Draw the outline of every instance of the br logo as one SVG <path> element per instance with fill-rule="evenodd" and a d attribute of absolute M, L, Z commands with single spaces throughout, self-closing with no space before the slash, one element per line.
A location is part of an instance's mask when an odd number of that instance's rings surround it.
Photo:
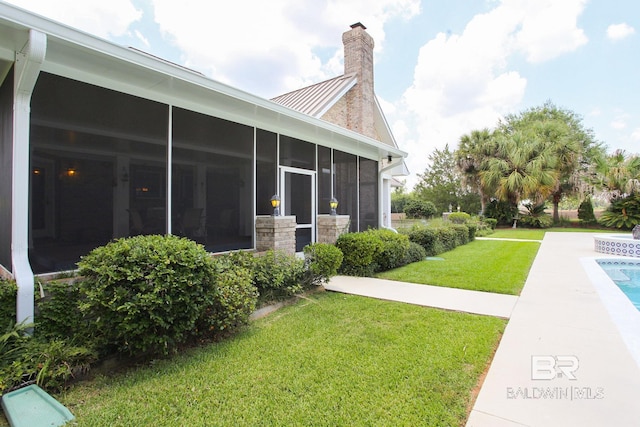
<path fill-rule="evenodd" d="M 579 361 L 577 357 L 572 355 L 561 355 L 555 356 L 547 355 L 531 356 L 531 380 L 552 380 L 558 378 L 566 378 L 570 380 L 576 380 L 575 372 L 579 369 Z"/>

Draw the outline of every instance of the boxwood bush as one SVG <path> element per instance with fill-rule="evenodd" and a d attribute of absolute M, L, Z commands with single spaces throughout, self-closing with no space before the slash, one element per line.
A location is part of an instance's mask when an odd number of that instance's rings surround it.
<path fill-rule="evenodd" d="M 452 223 L 457 224 L 464 224 L 470 220 L 471 219 L 471 215 L 465 212 L 454 212 L 450 213 L 448 218 Z"/>
<path fill-rule="evenodd" d="M 255 258 L 254 262 L 253 281 L 258 290 L 263 301 L 284 299 L 290 297 L 303 290 L 303 282 L 305 270 L 304 260 L 292 255 L 286 253 L 282 251 L 269 250 Z"/>
<path fill-rule="evenodd" d="M 253 275 L 251 270 L 245 266 L 232 262 L 227 262 L 221 258 L 215 258 L 214 265 L 216 272 L 215 291 L 207 294 L 207 301 L 201 314 L 196 322 L 196 335 L 199 340 L 210 339 L 216 339 L 231 334 L 239 327 L 247 323 L 250 315 L 255 310 L 259 292 L 253 284 Z"/>
<path fill-rule="evenodd" d="M 314 243 L 304 247 L 306 277 L 305 281 L 308 286 L 321 285 L 327 282 L 331 277 L 336 275 L 343 261 L 343 253 L 335 245 L 324 243 Z"/>
<path fill-rule="evenodd" d="M 343 261 L 339 271 L 343 274 L 355 276 L 370 276 L 374 274 L 378 267 L 375 263 L 376 260 L 383 249 L 383 242 L 378 236 L 370 232 L 361 232 L 357 233 L 346 233 L 339 236 L 336 242 L 336 246 L 340 249 L 343 254 Z"/>
<path fill-rule="evenodd" d="M 384 271 L 396 268 L 405 265 L 406 260 L 409 247 L 409 241 L 408 236 L 400 234 L 388 229 L 367 230 L 367 233 L 371 233 L 382 241 L 382 249 L 374 258 L 374 262 L 376 266 L 376 271 Z"/>
<path fill-rule="evenodd" d="M 408 236 L 410 241 L 420 245 L 424 248 L 427 256 L 433 256 L 437 254 L 442 252 L 442 247 L 438 240 L 438 236 L 435 228 L 427 227 L 415 227 L 411 229 Z"/>
<path fill-rule="evenodd" d="M 237 323 L 255 303 L 243 272 L 224 274 L 202 246 L 190 240 L 173 236 L 146 235 L 120 239 L 93 250 L 79 262 L 80 290 L 84 298 L 79 306 L 89 325 L 89 330 L 102 351 L 116 350 L 131 354 L 168 354 L 203 330 L 196 327 L 204 322 L 216 330 L 223 329 L 222 325 Z M 235 288 L 247 289 L 238 300 L 229 293 Z M 224 312 L 225 310 L 239 310 L 240 314 Z M 205 320 L 202 316 L 216 316 Z"/>

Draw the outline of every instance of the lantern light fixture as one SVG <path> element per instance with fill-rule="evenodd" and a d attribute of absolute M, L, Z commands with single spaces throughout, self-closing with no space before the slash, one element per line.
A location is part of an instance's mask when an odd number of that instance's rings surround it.
<path fill-rule="evenodd" d="M 331 216 L 335 216 L 336 214 L 336 210 L 338 206 L 338 200 L 334 197 L 333 196 L 330 200 L 329 204 L 331 209 L 330 214 Z"/>
<path fill-rule="evenodd" d="M 280 216 L 280 204 L 281 200 L 279 196 L 275 194 L 270 198 L 271 205 L 274 209 L 272 217 L 273 216 Z"/>

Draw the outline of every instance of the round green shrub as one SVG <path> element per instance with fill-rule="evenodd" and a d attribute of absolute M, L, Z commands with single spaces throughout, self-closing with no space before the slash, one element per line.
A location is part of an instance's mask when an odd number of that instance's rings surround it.
<path fill-rule="evenodd" d="M 312 286 L 327 283 L 330 278 L 336 275 L 343 261 L 343 254 L 335 245 L 324 243 L 314 243 L 306 246 L 303 250 L 305 257 L 305 265 L 307 277 L 306 282 Z"/>
<path fill-rule="evenodd" d="M 339 236 L 336 242 L 336 246 L 340 249 L 343 254 L 343 261 L 340 268 L 340 272 L 347 275 L 358 276 L 372 276 L 378 268 L 375 264 L 375 260 L 383 248 L 383 243 L 374 233 L 361 232 L 359 233 L 346 233 Z"/>
<path fill-rule="evenodd" d="M 377 271 L 385 271 L 399 267 L 404 265 L 409 247 L 409 240 L 407 236 L 388 229 L 379 229 L 366 231 L 377 237 L 383 243 L 382 250 L 374 257 L 374 261 Z"/>
<path fill-rule="evenodd" d="M 253 284 L 253 276 L 250 270 L 239 264 L 230 264 L 216 259 L 216 271 L 217 269 L 215 292 L 207 294 L 207 302 L 201 315 L 197 321 L 196 332 L 198 338 L 216 338 L 227 335 L 234 331 L 239 327 L 248 323 L 249 316 L 255 310 L 259 292 Z"/>
<path fill-rule="evenodd" d="M 427 256 L 433 256 L 441 252 L 442 252 L 441 247 L 439 244 L 437 234 L 434 228 L 428 227 L 414 227 L 409 233 L 409 239 L 410 241 L 418 244 L 424 248 Z"/>
<path fill-rule="evenodd" d="M 195 325 L 215 294 L 216 271 L 212 259 L 202 246 L 190 240 L 173 236 L 145 235 L 116 240 L 92 251 L 79 262 L 79 274 L 85 278 L 80 282 L 80 289 L 84 297 L 80 307 L 83 313 L 90 321 L 90 330 L 103 348 L 115 347 L 120 351 L 132 354 L 140 353 L 169 354 L 194 334 Z"/>
<path fill-rule="evenodd" d="M 417 219 L 423 218 L 427 219 L 433 217 L 436 213 L 436 208 L 433 202 L 417 199 L 411 199 L 405 204 L 404 208 L 404 212 L 408 218 Z"/>
<path fill-rule="evenodd" d="M 452 223 L 457 224 L 464 224 L 469 221 L 470 221 L 471 217 L 471 215 L 465 212 L 453 212 L 451 213 L 450 213 L 448 218 Z"/>
<path fill-rule="evenodd" d="M 253 283 L 257 288 L 263 300 L 279 299 L 288 298 L 303 290 L 303 282 L 305 270 L 304 261 L 293 255 L 280 251 L 269 250 L 257 257 L 256 256 L 253 274 Z"/>

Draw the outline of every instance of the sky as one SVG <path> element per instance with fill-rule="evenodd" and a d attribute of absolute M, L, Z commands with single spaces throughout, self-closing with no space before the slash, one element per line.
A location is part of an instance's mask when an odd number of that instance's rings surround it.
<path fill-rule="evenodd" d="M 374 58 L 375 91 L 400 149 L 410 153 L 407 162 L 411 175 L 405 179 L 410 190 L 428 165 L 428 156 L 435 149 L 456 148 L 460 137 L 476 129 L 493 128 L 506 114 L 516 114 L 549 101 L 580 116 L 584 124 L 611 151 L 621 148 L 632 154 L 640 151 L 640 2 L 634 0 L 243 0 L 223 1 L 197 0 L 4 0 L 18 6 L 121 45 L 133 47 L 201 72 L 213 79 L 267 99 L 344 73 L 342 35 L 353 23 L 362 22 L 375 41 Z"/>

